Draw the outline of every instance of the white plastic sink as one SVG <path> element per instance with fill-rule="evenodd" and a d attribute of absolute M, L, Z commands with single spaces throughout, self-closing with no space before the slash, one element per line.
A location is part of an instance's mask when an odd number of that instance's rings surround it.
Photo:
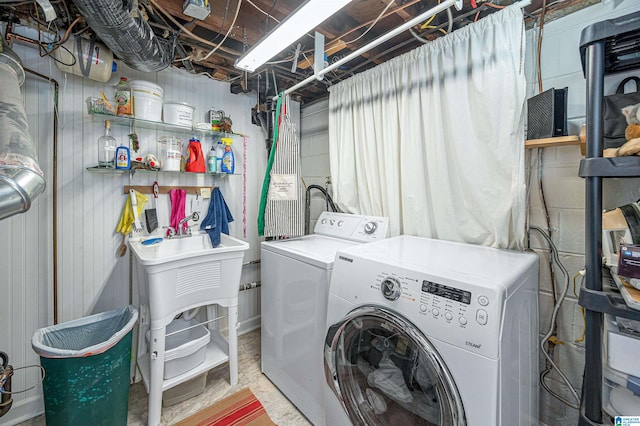
<path fill-rule="evenodd" d="M 243 252 L 249 248 L 249 244 L 243 241 L 221 233 L 221 243 L 215 248 L 212 247 L 209 235 L 205 233 L 198 233 L 190 237 L 169 239 L 165 238 L 162 242 L 151 245 L 142 245 L 143 239 L 130 242 L 130 246 L 138 261 L 141 265 L 146 266 L 162 264 L 170 262 L 176 262 L 183 259 L 193 259 L 201 257 L 209 257 L 214 258 L 224 253 L 237 252 Z M 199 259 L 203 262 L 207 259 Z"/>
<path fill-rule="evenodd" d="M 143 245 L 141 240 L 130 241 L 131 250 L 135 257 L 134 274 L 136 276 L 142 305 L 149 305 L 152 329 L 163 328 L 176 314 L 195 307 L 208 304 L 207 301 L 224 299 L 229 301 L 237 299 L 244 255 L 245 251 L 249 249 L 249 244 L 241 240 L 221 233 L 221 244 L 213 249 L 209 237 L 205 232 L 184 238 L 164 239 L 160 243 L 152 245 Z"/>

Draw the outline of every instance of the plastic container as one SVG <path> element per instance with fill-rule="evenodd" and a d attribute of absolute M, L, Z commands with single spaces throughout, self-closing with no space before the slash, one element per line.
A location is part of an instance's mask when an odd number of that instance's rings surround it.
<path fill-rule="evenodd" d="M 116 108 L 117 115 L 121 115 L 128 116 L 132 115 L 133 109 L 133 102 L 131 89 L 129 85 L 127 77 L 121 77 L 119 82 L 116 86 L 115 97 Z"/>
<path fill-rule="evenodd" d="M 91 40 L 77 36 L 70 38 L 61 46 L 52 53 L 57 67 L 62 71 L 101 82 L 106 82 L 111 78 L 112 72 L 115 72 L 117 68 L 116 64 L 113 60 L 113 53 L 103 44 L 96 41 L 93 45 L 93 49 Z"/>
<path fill-rule="evenodd" d="M 129 148 L 123 145 L 121 145 L 116 148 L 115 153 L 115 169 L 129 170 L 131 167 L 131 159 L 130 152 Z"/>
<path fill-rule="evenodd" d="M 218 141 L 215 148 L 216 158 L 217 168 L 217 172 L 220 173 L 222 172 L 222 159 L 224 152 L 224 147 L 222 143 L 222 141 Z"/>
<path fill-rule="evenodd" d="M 610 416 L 636 416 L 638 413 L 638 407 L 640 407 L 640 394 L 637 393 L 640 391 L 637 386 L 637 378 L 629 376 L 606 365 L 603 365 L 602 407 Z"/>
<path fill-rule="evenodd" d="M 220 138 L 225 145 L 221 163 L 221 168 L 220 170 L 222 173 L 233 174 L 235 169 L 235 158 L 234 153 L 231 147 L 233 140 L 229 138 Z"/>
<path fill-rule="evenodd" d="M 612 368 L 635 377 L 640 377 L 640 363 L 637 356 L 640 352 L 640 339 L 627 334 L 622 333 L 610 315 L 606 315 L 605 328 L 607 332 L 606 335 L 607 359 L 608 365 Z"/>
<path fill-rule="evenodd" d="M 193 125 L 193 120 L 195 108 L 193 106 L 183 102 L 178 102 L 170 101 L 163 104 L 163 119 L 165 123 L 175 125 L 187 127 L 191 128 Z"/>
<path fill-rule="evenodd" d="M 211 149 L 208 154 L 207 159 L 207 172 L 210 173 L 216 173 L 217 171 L 217 159 L 216 155 L 215 148 L 216 147 L 212 146 Z"/>
<path fill-rule="evenodd" d="M 164 171 L 181 171 L 182 145 L 180 138 L 169 136 L 161 136 L 158 141 L 158 158 L 160 162 L 160 169 Z"/>
<path fill-rule="evenodd" d="M 206 385 L 206 379 L 207 373 L 204 373 L 186 382 L 182 383 L 164 391 L 162 395 L 163 406 L 171 406 L 196 396 L 204 392 Z"/>
<path fill-rule="evenodd" d="M 158 85 L 148 81 L 140 80 L 134 80 L 129 83 L 131 88 L 134 101 L 134 113 L 136 118 L 151 121 L 156 121 L 160 122 L 162 117 L 163 97 L 163 89 Z"/>
<path fill-rule="evenodd" d="M 206 347 L 210 341 L 210 331 L 203 325 L 199 325 L 195 327 L 186 329 L 199 323 L 196 319 L 187 320 L 179 318 L 174 320 L 166 326 L 165 353 L 164 379 L 170 379 L 185 373 L 204 362 L 206 355 Z M 145 336 L 149 341 L 149 331 Z"/>
<path fill-rule="evenodd" d="M 51 426 L 68 426 L 94 424 L 127 425 L 132 337 L 132 330 L 138 318 L 138 311 L 132 305 L 122 308 L 86 317 L 37 330 L 32 337 L 32 348 L 40 357 L 40 362 L 46 373 L 43 386 L 46 425 Z"/>

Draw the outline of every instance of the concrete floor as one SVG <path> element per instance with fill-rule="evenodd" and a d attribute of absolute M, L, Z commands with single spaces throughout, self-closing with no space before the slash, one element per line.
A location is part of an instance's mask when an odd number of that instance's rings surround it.
<path fill-rule="evenodd" d="M 249 387 L 263 405 L 273 422 L 279 425 L 294 426 L 307 426 L 312 425 L 261 372 L 260 363 L 260 329 L 239 336 L 238 343 L 239 365 L 239 375 L 238 384 L 232 387 L 229 383 L 229 371 L 226 363 L 209 371 L 206 380 L 205 391 L 199 395 L 174 405 L 162 409 L 161 425 L 172 425 L 223 398 L 245 387 Z M 129 398 L 128 425 L 147 426 L 147 415 L 148 395 L 142 382 L 131 385 Z M 45 426 L 45 419 L 42 415 L 25 422 L 19 424 L 23 426 Z"/>

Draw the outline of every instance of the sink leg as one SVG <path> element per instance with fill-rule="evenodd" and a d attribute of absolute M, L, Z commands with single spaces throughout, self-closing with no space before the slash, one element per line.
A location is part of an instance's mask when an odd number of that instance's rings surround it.
<path fill-rule="evenodd" d="M 229 337 L 228 343 L 229 349 L 229 359 L 230 381 L 231 386 L 238 384 L 238 362 L 237 333 L 238 309 L 237 305 L 233 305 L 228 307 L 229 325 L 228 323 Z"/>
<path fill-rule="evenodd" d="M 164 371 L 165 343 L 165 329 L 150 330 L 150 343 L 149 347 L 150 357 L 149 396 L 148 411 L 148 426 L 156 426 L 160 424 L 161 416 L 162 391 Z"/>

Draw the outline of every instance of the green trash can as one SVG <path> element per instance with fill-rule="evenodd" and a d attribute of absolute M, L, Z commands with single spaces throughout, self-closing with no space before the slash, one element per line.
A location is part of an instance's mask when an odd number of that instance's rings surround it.
<path fill-rule="evenodd" d="M 138 318 L 138 311 L 133 305 L 122 308 L 97 314 L 37 330 L 32 337 L 32 348 L 40 357 L 40 362 L 45 371 L 43 386 L 46 426 L 96 426 L 100 425 L 111 426 L 127 424 L 132 338 L 132 330 Z"/>

